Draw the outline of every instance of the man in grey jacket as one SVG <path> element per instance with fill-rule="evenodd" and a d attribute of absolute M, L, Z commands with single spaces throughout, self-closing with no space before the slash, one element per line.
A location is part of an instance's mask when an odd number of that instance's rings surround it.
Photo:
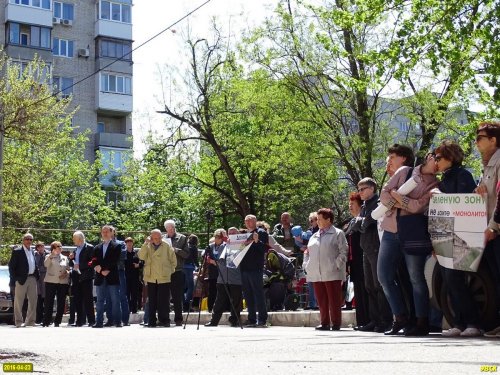
<path fill-rule="evenodd" d="M 382 288 L 378 280 L 377 269 L 378 254 L 380 243 L 377 226 L 377 221 L 371 217 L 371 212 L 377 207 L 379 198 L 376 193 L 377 187 L 375 180 L 367 177 L 359 181 L 358 186 L 358 191 L 363 202 L 360 214 L 353 229 L 360 232 L 360 245 L 363 250 L 363 267 L 365 283 L 365 287 L 368 294 L 368 299 L 370 322 L 358 329 L 361 331 L 375 331 L 381 333 L 390 328 L 392 320 L 392 314 L 388 303 Z"/>
<path fill-rule="evenodd" d="M 167 233 L 164 237 L 167 241 L 171 241 L 171 245 L 175 252 L 177 261 L 175 271 L 171 276 L 171 280 L 170 291 L 173 302 L 175 315 L 174 319 L 176 326 L 182 326 L 183 318 L 182 311 L 185 285 L 184 262 L 190 255 L 186 236 L 176 232 L 175 222 L 172 220 L 166 220 L 164 224 Z"/>

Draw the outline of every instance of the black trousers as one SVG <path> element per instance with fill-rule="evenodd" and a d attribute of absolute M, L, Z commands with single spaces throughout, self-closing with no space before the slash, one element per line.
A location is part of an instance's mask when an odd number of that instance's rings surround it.
<path fill-rule="evenodd" d="M 139 304 L 139 295 L 140 285 L 139 274 L 135 275 L 126 275 L 127 291 L 127 297 L 131 313 L 137 313 L 138 308 Z"/>
<path fill-rule="evenodd" d="M 43 322 L 44 308 L 44 299 L 41 294 L 38 294 L 37 305 L 36 313 L 36 317 L 35 322 L 37 323 L 41 323 Z"/>
<path fill-rule="evenodd" d="M 183 270 L 178 270 L 171 275 L 171 279 L 170 292 L 174 307 L 174 311 L 175 315 L 174 320 L 177 324 L 183 321 L 183 314 L 182 316 L 183 308 L 183 304 L 185 284 L 185 275 Z"/>
<path fill-rule="evenodd" d="M 213 309 L 214 304 L 217 296 L 219 288 L 218 289 L 217 279 L 209 279 L 208 282 L 208 293 L 207 304 L 208 310 L 210 313 Z"/>
<path fill-rule="evenodd" d="M 77 314 L 76 325 L 84 325 L 87 319 L 88 324 L 93 325 L 95 322 L 94 301 L 93 296 L 93 279 L 89 279 L 78 282 L 75 282 L 72 287 L 73 291 L 76 314 Z"/>
<path fill-rule="evenodd" d="M 149 304 L 149 325 L 156 325 L 157 319 L 156 313 L 158 312 L 158 320 L 160 324 L 170 323 L 170 303 L 169 299 L 170 293 L 171 283 L 152 283 L 148 282 L 147 284 Z"/>
<path fill-rule="evenodd" d="M 393 318 L 391 310 L 386 297 L 383 291 L 383 288 L 378 280 L 377 269 L 378 253 L 372 252 L 364 252 L 363 257 L 363 264 L 365 289 L 368 296 L 368 304 L 367 308 L 369 315 L 369 320 L 379 326 L 385 326 L 390 324 Z M 356 306 L 356 312 L 358 309 L 358 293 L 355 289 Z M 357 283 L 355 283 L 355 288 Z"/>
<path fill-rule="evenodd" d="M 43 323 L 45 325 L 49 325 L 52 321 L 53 310 L 54 304 L 54 298 L 57 297 L 57 305 L 56 316 L 54 320 L 55 325 L 61 323 L 65 305 L 66 296 L 69 288 L 68 284 L 62 284 L 50 283 L 46 282 L 45 285 L 46 292 L 45 299 L 45 307 Z"/>
<path fill-rule="evenodd" d="M 223 313 L 228 305 L 231 306 L 231 302 L 233 307 L 229 309 L 231 314 L 229 320 L 232 325 L 237 325 L 240 319 L 240 315 L 242 298 L 242 289 L 241 285 L 227 285 L 227 292 L 224 284 L 216 284 L 217 292 L 217 296 L 213 308 L 213 312 L 211 320 L 212 324 L 218 324 L 221 318 Z"/>

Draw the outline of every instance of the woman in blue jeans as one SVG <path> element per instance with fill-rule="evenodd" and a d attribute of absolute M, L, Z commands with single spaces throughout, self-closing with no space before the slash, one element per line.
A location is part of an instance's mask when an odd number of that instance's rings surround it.
<path fill-rule="evenodd" d="M 435 176 L 435 164 L 432 155 L 428 155 L 423 163 L 410 171 L 410 167 L 401 167 L 391 178 L 381 191 L 380 200 L 389 209 L 382 221 L 381 226 L 384 231 L 382 237 L 377 266 L 378 277 L 391 308 L 394 318 L 392 329 L 384 333 L 388 335 L 396 335 L 403 329 L 408 328 L 404 334 L 408 336 L 423 336 L 429 333 L 428 313 L 429 307 L 429 296 L 424 274 L 424 268 L 426 260 L 428 254 L 416 255 L 411 255 L 404 252 L 398 235 L 397 218 L 398 208 L 401 216 L 412 214 L 422 214 L 427 212 L 430 199 L 430 190 L 437 186 L 438 182 Z M 415 327 L 408 327 L 409 323 L 407 310 L 400 287 L 396 282 L 396 273 L 402 257 L 404 258 L 409 274 L 412 287 L 417 323 Z M 403 196 L 396 192 L 398 188 L 403 185 L 409 176 L 409 172 L 418 185 L 407 195 Z"/>

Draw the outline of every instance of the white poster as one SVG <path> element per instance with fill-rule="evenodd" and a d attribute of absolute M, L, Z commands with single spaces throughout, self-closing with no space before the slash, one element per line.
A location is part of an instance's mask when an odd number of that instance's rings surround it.
<path fill-rule="evenodd" d="M 479 266 L 484 250 L 484 232 L 487 226 L 486 201 L 478 194 L 435 194 L 431 199 L 429 209 L 429 231 L 436 256 L 439 263 L 446 268 L 476 272 Z"/>
<path fill-rule="evenodd" d="M 249 233 L 242 233 L 244 234 L 229 235 L 229 240 L 227 244 L 220 257 L 226 259 L 226 263 L 227 267 L 232 268 L 238 267 L 241 261 L 246 254 L 250 245 L 245 247 L 245 243 L 250 235 Z"/>

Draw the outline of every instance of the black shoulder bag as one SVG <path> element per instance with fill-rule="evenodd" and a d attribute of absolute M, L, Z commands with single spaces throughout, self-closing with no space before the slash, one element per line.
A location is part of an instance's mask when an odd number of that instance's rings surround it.
<path fill-rule="evenodd" d="M 407 254 L 412 255 L 429 255 L 432 250 L 432 244 L 429 232 L 428 231 L 428 216 L 421 214 L 400 215 L 401 209 L 397 209 L 397 220 L 398 236 L 400 240 L 402 250 Z M 408 172 L 405 182 L 411 177 L 413 169 L 412 167 Z"/>

